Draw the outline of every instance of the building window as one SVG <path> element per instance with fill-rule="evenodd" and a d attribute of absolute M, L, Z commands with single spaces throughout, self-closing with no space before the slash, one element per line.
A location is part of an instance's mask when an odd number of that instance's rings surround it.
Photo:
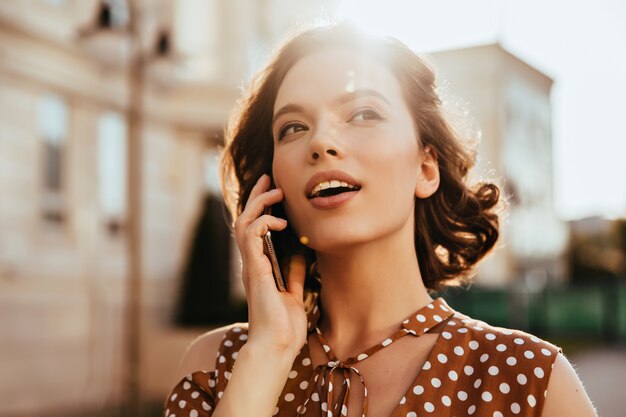
<path fill-rule="evenodd" d="M 40 100 L 38 112 L 38 126 L 39 134 L 42 140 L 42 156 L 43 172 L 42 215 L 45 220 L 55 223 L 60 223 L 64 221 L 65 213 L 65 193 L 64 168 L 65 146 L 68 130 L 68 112 L 66 103 L 60 97 L 53 95 L 47 95 Z"/>
<path fill-rule="evenodd" d="M 100 211 L 104 222 L 111 234 L 117 234 L 123 227 L 127 213 L 127 132 L 125 119 L 119 113 L 109 112 L 101 116 L 98 123 L 98 187 Z"/>
<path fill-rule="evenodd" d="M 187 58 L 184 66 L 177 71 L 178 76 L 187 81 L 203 82 L 219 80 L 221 70 L 220 66 L 221 60 L 219 56 L 221 44 L 223 40 L 220 36 L 221 23 L 220 18 L 221 2 L 214 0 L 179 0 L 175 3 L 173 20 L 174 26 L 174 49 Z"/>

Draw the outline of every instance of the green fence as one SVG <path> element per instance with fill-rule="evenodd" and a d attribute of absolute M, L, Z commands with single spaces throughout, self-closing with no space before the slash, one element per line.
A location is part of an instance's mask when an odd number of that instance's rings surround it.
<path fill-rule="evenodd" d="M 542 336 L 561 337 L 583 337 L 609 341 L 626 341 L 626 285 L 622 283 L 610 285 L 571 286 L 560 288 L 548 288 L 539 292 L 530 292 L 518 289 L 489 289 L 475 285 L 467 289 L 449 289 L 441 294 L 453 308 L 470 316 L 496 326 L 509 327 L 529 331 Z"/>

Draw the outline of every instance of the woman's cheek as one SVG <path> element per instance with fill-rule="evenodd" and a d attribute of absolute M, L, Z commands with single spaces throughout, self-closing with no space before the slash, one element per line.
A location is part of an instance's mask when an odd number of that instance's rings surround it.
<path fill-rule="evenodd" d="M 295 233 L 299 235 L 301 220 L 298 215 L 302 212 L 302 210 L 294 209 L 293 205 L 290 204 L 289 201 L 285 201 L 284 206 L 286 214 L 289 220 L 289 225 Z"/>
<path fill-rule="evenodd" d="M 282 163 L 281 159 L 278 155 L 274 160 L 272 169 L 273 171 L 275 187 L 282 189 L 284 197 L 283 199 L 283 203 L 286 213 L 290 220 L 290 224 L 293 228 L 295 218 L 294 214 L 298 211 L 293 209 L 294 204 L 291 203 L 297 201 L 297 191 L 295 186 L 289 179 L 289 173 L 284 171 L 289 171 L 288 167 Z"/>

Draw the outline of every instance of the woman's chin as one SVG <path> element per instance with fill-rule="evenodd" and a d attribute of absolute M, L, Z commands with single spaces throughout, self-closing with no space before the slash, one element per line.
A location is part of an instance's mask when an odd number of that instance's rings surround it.
<path fill-rule="evenodd" d="M 338 231 L 328 234 L 316 233 L 312 236 L 307 236 L 309 240 L 307 246 L 319 253 L 340 254 L 367 242 L 371 241 L 372 237 L 354 236 L 348 236 L 340 231 Z"/>

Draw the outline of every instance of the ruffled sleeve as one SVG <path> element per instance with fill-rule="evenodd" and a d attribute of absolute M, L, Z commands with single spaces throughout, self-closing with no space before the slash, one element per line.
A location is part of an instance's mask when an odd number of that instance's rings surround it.
<path fill-rule="evenodd" d="M 171 391 L 166 401 L 164 412 L 165 417 L 187 416 L 194 417 L 207 417 L 212 415 L 214 410 L 222 396 L 232 373 L 234 365 L 240 349 L 246 343 L 248 335 L 248 328 L 246 323 L 237 323 L 225 333 L 215 358 L 215 370 L 209 371 L 198 371 L 186 376 Z"/>
<path fill-rule="evenodd" d="M 216 405 L 216 398 L 215 391 L 217 376 L 217 371 L 198 371 L 186 376 L 173 388 L 168 397 L 164 409 L 164 417 L 186 416 L 195 417 L 207 417 L 211 416 Z"/>

